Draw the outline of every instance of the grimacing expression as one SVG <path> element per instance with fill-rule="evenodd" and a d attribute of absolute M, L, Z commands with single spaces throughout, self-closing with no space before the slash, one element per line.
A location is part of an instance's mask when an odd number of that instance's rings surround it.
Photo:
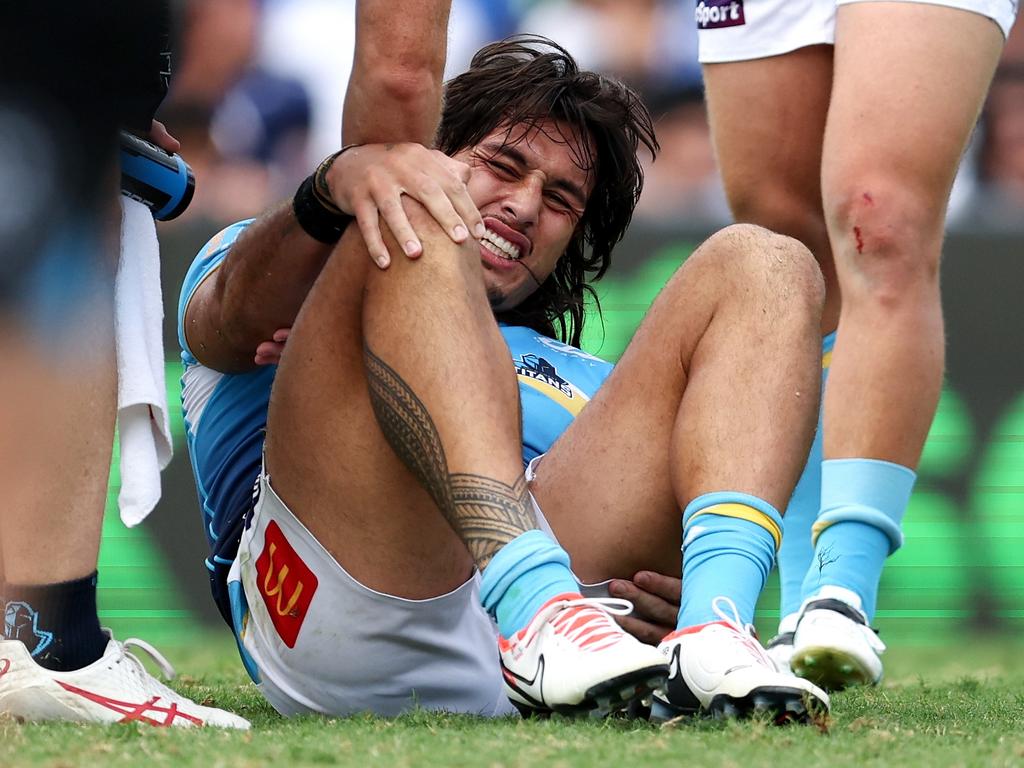
<path fill-rule="evenodd" d="M 487 294 L 494 311 L 505 311 L 519 305 L 551 274 L 578 227 L 594 184 L 593 173 L 581 166 L 580 159 L 594 157 L 589 141 L 584 145 L 559 123 L 547 119 L 532 126 L 499 126 L 476 145 L 455 153 L 454 158 L 470 165 L 471 173 L 467 189 L 483 218 L 487 233 L 479 244 Z"/>

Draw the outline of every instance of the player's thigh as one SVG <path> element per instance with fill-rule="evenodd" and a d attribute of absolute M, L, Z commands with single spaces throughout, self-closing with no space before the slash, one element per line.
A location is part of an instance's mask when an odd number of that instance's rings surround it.
<path fill-rule="evenodd" d="M 274 384 L 268 417 L 266 449 L 267 470 L 276 491 L 297 517 L 356 580 L 369 587 L 396 596 L 418 599 L 441 594 L 463 583 L 473 568 L 468 552 L 444 520 L 425 491 L 392 451 L 377 423 L 370 401 L 363 359 L 362 304 L 368 269 L 375 269 L 355 228 L 349 229 L 309 293 L 290 334 Z"/>
<path fill-rule="evenodd" d="M 893 215 L 896 226 L 909 228 L 909 240 L 920 240 L 926 233 L 939 240 L 949 191 L 959 162 L 982 105 L 1003 44 L 1001 29 L 986 16 L 956 8 L 914 2 L 859 2 L 840 5 L 837 16 L 834 85 L 825 138 L 822 174 L 825 207 L 834 230 L 861 215 Z M 832 231 L 834 243 L 845 233 Z"/>
<path fill-rule="evenodd" d="M 689 360 L 710 319 L 718 289 L 715 275 L 703 268 L 712 264 L 698 249 L 677 272 L 656 299 L 611 375 L 586 407 L 540 461 L 531 488 L 555 534 L 569 552 L 578 577 L 587 582 L 614 577 L 628 577 L 642 568 L 673 574 L 680 566 L 681 510 L 673 488 L 679 484 L 670 461 L 680 401 L 688 381 L 684 360 Z"/>
<path fill-rule="evenodd" d="M 832 47 L 825 45 L 814 45 L 773 57 L 704 65 L 707 105 L 712 136 L 725 189 L 736 221 L 755 223 L 799 239 L 820 256 L 821 244 L 827 242 L 821 206 L 820 181 L 821 152 L 832 78 Z"/>
<path fill-rule="evenodd" d="M 793 452 L 779 434 L 796 434 L 786 413 L 773 411 L 764 417 L 764 396 L 736 402 L 723 393 L 737 377 L 753 377 L 752 361 L 800 341 L 792 335 L 818 321 L 821 297 L 820 275 L 805 249 L 792 240 L 752 225 L 733 225 L 711 236 L 679 268 L 655 300 L 617 366 L 586 407 L 540 461 L 531 488 L 554 533 L 571 555 L 574 568 L 583 581 L 629 576 L 642 568 L 672 574 L 680 565 L 681 512 L 687 502 L 700 493 L 726 488 L 759 487 L 777 505 L 788 495 L 782 476 L 764 456 L 774 451 Z M 750 440 L 742 446 L 729 439 L 741 418 L 751 419 L 760 414 L 747 428 Z M 765 322 L 773 329 L 775 350 L 750 347 L 750 339 L 764 338 Z M 773 305 L 785 307 L 791 326 L 762 317 Z M 814 341 L 807 362 L 810 382 L 816 387 Z M 740 344 L 757 352 L 736 355 Z M 759 386 L 769 380 L 756 376 Z"/>

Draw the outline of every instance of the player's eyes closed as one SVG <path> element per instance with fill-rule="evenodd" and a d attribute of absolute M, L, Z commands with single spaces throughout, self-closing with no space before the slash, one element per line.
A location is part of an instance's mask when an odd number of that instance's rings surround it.
<path fill-rule="evenodd" d="M 560 194 L 552 192 L 547 192 L 545 196 L 546 201 L 554 208 L 560 211 L 576 214 L 576 212 L 572 205 Z"/>
<path fill-rule="evenodd" d="M 512 180 L 518 178 L 518 173 L 516 169 L 505 163 L 490 158 L 483 161 L 497 176 L 503 179 Z"/>
<path fill-rule="evenodd" d="M 554 191 L 545 191 L 543 196 L 548 206 L 557 212 L 568 214 L 574 221 L 580 219 L 581 213 L 572 203 L 559 193 Z M 518 169 L 511 165 L 491 157 L 482 159 L 482 161 L 499 179 L 510 181 L 516 181 L 521 175 Z"/>

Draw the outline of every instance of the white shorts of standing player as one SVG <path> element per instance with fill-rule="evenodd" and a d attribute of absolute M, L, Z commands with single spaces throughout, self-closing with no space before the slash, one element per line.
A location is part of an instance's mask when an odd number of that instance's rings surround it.
<path fill-rule="evenodd" d="M 742 61 L 780 55 L 808 46 L 823 44 L 834 45 L 836 8 L 840 5 L 857 2 L 870 2 L 874 0 L 698 0 L 695 13 L 699 42 L 699 59 L 701 63 L 718 63 Z M 993 20 L 1007 37 L 1014 22 L 1018 8 L 1018 0 L 928 0 L 928 4 L 945 6 L 974 12 Z M 891 2 L 920 2 L 920 0 L 887 0 Z"/>

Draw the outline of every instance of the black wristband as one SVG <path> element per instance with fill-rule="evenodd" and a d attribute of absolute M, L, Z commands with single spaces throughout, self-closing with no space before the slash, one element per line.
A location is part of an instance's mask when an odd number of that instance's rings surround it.
<path fill-rule="evenodd" d="M 293 197 L 292 206 L 297 221 L 304 231 L 316 240 L 326 244 L 333 244 L 338 242 L 348 225 L 355 218 L 347 214 L 330 210 L 321 201 L 314 191 L 314 176 L 312 175 L 304 180 Z"/>

